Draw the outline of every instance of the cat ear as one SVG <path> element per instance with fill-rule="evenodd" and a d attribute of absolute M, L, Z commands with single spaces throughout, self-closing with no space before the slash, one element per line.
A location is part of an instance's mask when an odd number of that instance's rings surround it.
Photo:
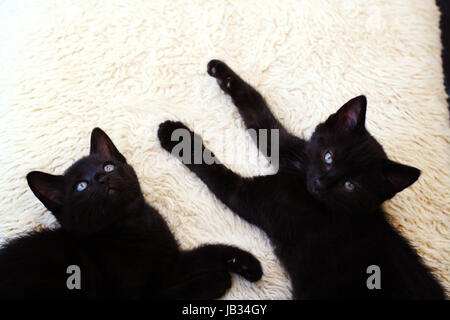
<path fill-rule="evenodd" d="M 26 177 L 30 188 L 34 194 L 44 205 L 48 209 L 53 213 L 58 213 L 61 207 L 63 202 L 64 190 L 65 189 L 64 180 L 63 176 L 60 176 L 43 173 L 43 172 L 35 171 L 28 173 Z"/>
<path fill-rule="evenodd" d="M 363 94 L 350 100 L 341 107 L 335 114 L 335 121 L 338 126 L 347 130 L 359 129 L 364 127 L 367 103 L 367 99 Z"/>
<path fill-rule="evenodd" d="M 419 177 L 421 173 L 419 169 L 409 166 L 398 163 L 387 159 L 383 165 L 382 171 L 387 182 L 386 191 L 389 199 L 397 193 L 408 187 L 414 183 Z"/>
<path fill-rule="evenodd" d="M 99 154 L 116 159 L 117 160 L 126 163 L 126 159 L 118 150 L 115 146 L 110 138 L 106 134 L 106 133 L 99 128 L 94 128 L 91 134 L 91 139 L 90 154 Z"/>

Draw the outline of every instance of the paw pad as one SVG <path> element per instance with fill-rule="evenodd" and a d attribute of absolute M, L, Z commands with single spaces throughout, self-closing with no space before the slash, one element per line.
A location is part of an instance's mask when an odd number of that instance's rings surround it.
<path fill-rule="evenodd" d="M 226 82 L 226 87 L 229 89 L 231 89 L 231 77 L 227 77 Z"/>

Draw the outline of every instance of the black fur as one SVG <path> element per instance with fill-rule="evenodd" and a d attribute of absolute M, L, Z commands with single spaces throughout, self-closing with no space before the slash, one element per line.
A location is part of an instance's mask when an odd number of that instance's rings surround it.
<path fill-rule="evenodd" d="M 447 0 L 436 0 L 436 2 L 439 7 L 441 15 L 440 18 L 440 25 L 439 23 L 441 33 L 442 51 L 441 55 L 444 75 L 444 83 L 447 94 L 447 98 L 448 108 L 450 112 L 450 2 Z"/>
<path fill-rule="evenodd" d="M 157 211 L 145 202 L 135 172 L 105 133 L 96 127 L 91 134 L 91 154 L 74 163 L 61 177 L 39 172 L 30 172 L 27 177 L 30 188 L 39 199 L 55 216 L 62 226 L 58 229 L 34 232 L 10 241 L 0 251 L 0 299 L 28 298 L 39 299 L 103 299 L 107 298 L 134 299 L 212 299 L 221 297 L 231 285 L 230 272 L 238 273 L 250 281 L 256 281 L 262 276 L 262 269 L 258 261 L 249 253 L 228 245 L 207 245 L 188 251 L 181 250 L 163 218 Z M 72 264 L 81 268 L 81 289 L 68 289 L 66 282 L 69 276 L 67 269 Z M 77 192 L 79 182 L 87 182 L 87 188 Z M 106 165 L 114 165 L 113 170 L 106 171 Z"/>
<path fill-rule="evenodd" d="M 223 91 L 230 95 L 249 129 L 279 129 L 280 169 L 275 175 L 244 178 L 234 173 L 221 164 L 186 164 L 209 188 L 217 197 L 239 216 L 263 229 L 272 241 L 277 255 L 290 275 L 295 299 L 345 298 L 374 299 L 396 298 L 401 299 L 439 299 L 444 297 L 443 290 L 408 242 L 389 224 L 380 206 L 383 202 L 410 185 L 420 176 L 418 169 L 389 160 L 381 146 L 365 129 L 366 98 L 362 96 L 350 100 L 326 121 L 318 126 L 309 141 L 305 141 L 289 133 L 272 114 L 261 95 L 232 71 L 225 63 L 214 59 L 208 65 L 208 73 L 215 78 Z M 174 129 L 186 128 L 182 123 L 168 121 L 161 124 L 158 134 L 162 146 L 170 152 L 177 142 L 170 140 Z M 366 282 L 370 275 L 366 269 L 372 265 L 380 266 L 381 274 L 381 289 L 368 289 Z M 332 157 L 332 164 L 325 162 L 325 155 L 329 152 Z"/>

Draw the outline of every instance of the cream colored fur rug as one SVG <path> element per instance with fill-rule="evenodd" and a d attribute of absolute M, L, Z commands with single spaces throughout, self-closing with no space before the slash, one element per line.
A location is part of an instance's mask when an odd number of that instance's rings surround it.
<path fill-rule="evenodd" d="M 90 132 L 96 125 L 105 130 L 136 170 L 147 200 L 162 213 L 185 249 L 209 242 L 230 243 L 251 251 L 262 261 L 265 275 L 257 284 L 250 284 L 237 276 L 225 299 L 291 299 L 289 283 L 264 233 L 237 217 L 215 198 L 203 183 L 161 148 L 156 138 L 158 124 L 167 119 L 181 120 L 205 137 L 205 142 L 228 167 L 243 175 L 250 176 L 272 172 L 258 155 L 233 104 L 206 72 L 206 63 L 213 58 L 223 59 L 239 74 L 263 93 L 274 112 L 291 131 L 302 137 L 309 137 L 316 125 L 352 97 L 363 94 L 368 97 L 367 127 L 383 145 L 391 158 L 421 168 L 422 176 L 414 185 L 397 196 L 385 206 L 395 226 L 409 239 L 446 287 L 450 289 L 450 247 L 449 243 L 450 183 L 449 117 L 444 92 L 440 53 L 439 12 L 433 0 L 385 1 L 351 0 L 311 1 L 24 1 L 6 0 L 0 7 L 0 48 L 1 52 L 0 111 L 0 241 L 30 230 L 56 226 L 55 221 L 28 188 L 25 176 L 31 169 L 60 174 L 74 161 L 88 153 Z"/>

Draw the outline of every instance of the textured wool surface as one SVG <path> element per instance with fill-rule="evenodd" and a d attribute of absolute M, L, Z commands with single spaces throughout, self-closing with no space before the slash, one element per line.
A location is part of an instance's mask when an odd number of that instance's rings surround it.
<path fill-rule="evenodd" d="M 449 243 L 450 183 L 449 117 L 443 83 L 438 9 L 433 0 L 387 1 L 350 0 L 322 1 L 70 1 L 22 1 L 8 0 L 0 5 L 0 242 L 27 231 L 57 226 L 54 218 L 33 195 L 24 178 L 31 169 L 60 174 L 74 161 L 88 153 L 90 133 L 96 125 L 105 130 L 136 170 L 146 199 L 162 213 L 184 249 L 204 243 L 230 243 L 250 251 L 261 260 L 265 275 L 261 281 L 251 284 L 236 275 L 225 299 L 290 299 L 291 293 L 288 278 L 274 255 L 272 246 L 265 233 L 241 220 L 216 199 L 199 179 L 160 147 L 156 134 L 159 123 L 168 119 L 181 120 L 204 137 L 205 143 L 227 167 L 246 177 L 274 172 L 259 155 L 232 102 L 206 73 L 206 64 L 212 57 L 223 60 L 264 95 L 276 116 L 295 134 L 308 138 L 317 124 L 355 95 L 365 94 L 368 99 L 367 128 L 381 142 L 392 159 L 420 168 L 423 173 L 417 182 L 384 205 L 393 225 L 407 237 L 446 287 L 450 289 L 450 247 Z"/>

